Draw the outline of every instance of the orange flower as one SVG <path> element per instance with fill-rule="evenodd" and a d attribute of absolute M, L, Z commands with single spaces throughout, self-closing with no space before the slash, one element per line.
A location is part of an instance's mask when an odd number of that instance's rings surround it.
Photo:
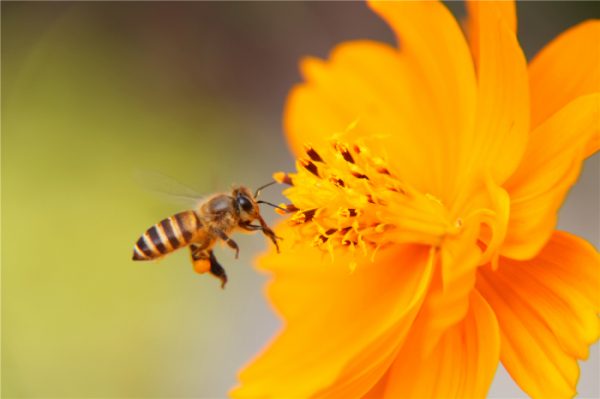
<path fill-rule="evenodd" d="M 327 397 L 351 398 L 452 397 L 484 397 L 500 360 L 523 391 L 534 397 L 567 397 L 576 394 L 578 359 L 586 359 L 589 345 L 599 338 L 600 285 L 599 254 L 583 239 L 554 230 L 558 208 L 578 176 L 583 159 L 598 150 L 600 126 L 599 21 L 586 22 L 570 29 L 545 48 L 528 67 L 516 37 L 516 19 L 514 3 L 469 3 L 469 42 L 448 10 L 438 2 L 374 2 L 369 5 L 392 27 L 399 41 L 399 49 L 371 41 L 346 42 L 335 49 L 329 61 L 308 58 L 301 63 L 306 82 L 292 89 L 284 120 L 293 152 L 298 156 L 297 173 L 275 177 L 292 185 L 285 193 L 295 214 L 277 230 L 286 240 L 282 253 L 262 256 L 259 266 L 273 275 L 267 295 L 284 321 L 284 328 L 265 351 L 240 374 L 241 385 L 231 392 L 234 398 Z"/>

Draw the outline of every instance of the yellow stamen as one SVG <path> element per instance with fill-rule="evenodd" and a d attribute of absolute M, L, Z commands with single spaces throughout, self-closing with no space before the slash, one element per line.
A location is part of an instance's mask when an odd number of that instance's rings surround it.
<path fill-rule="evenodd" d="M 306 155 L 297 161 L 297 174 L 275 173 L 275 181 L 291 185 L 284 193 L 293 204 L 283 206 L 293 213 L 289 222 L 296 226 L 301 240 L 307 240 L 332 255 L 339 250 L 359 253 L 373 259 L 376 251 L 387 244 L 409 242 L 437 246 L 449 235 L 458 234 L 462 227 L 462 222 L 451 218 L 447 209 L 439 199 L 430 193 L 422 193 L 406 182 L 397 178 L 392 167 L 381 157 L 373 154 L 366 145 L 359 143 L 350 144 L 335 140 L 330 147 L 315 148 L 309 145 L 304 146 Z"/>

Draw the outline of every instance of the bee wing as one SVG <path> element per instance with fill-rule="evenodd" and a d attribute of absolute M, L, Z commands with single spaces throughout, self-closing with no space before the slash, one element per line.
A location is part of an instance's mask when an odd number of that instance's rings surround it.
<path fill-rule="evenodd" d="M 189 208 L 194 206 L 205 196 L 198 193 L 199 191 L 179 181 L 172 177 L 157 171 L 138 170 L 134 172 L 134 179 L 139 186 L 168 202 L 181 204 Z"/>

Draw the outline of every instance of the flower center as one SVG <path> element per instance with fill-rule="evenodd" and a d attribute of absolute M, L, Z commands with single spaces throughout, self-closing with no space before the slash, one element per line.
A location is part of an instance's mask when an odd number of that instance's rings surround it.
<path fill-rule="evenodd" d="M 336 250 L 342 248 L 368 256 L 373 260 L 377 250 L 393 243 L 414 243 L 437 246 L 449 235 L 456 235 L 461 229 L 462 221 L 450 218 L 448 210 L 440 200 L 431 194 L 421 192 L 398 178 L 385 159 L 372 153 L 367 145 L 346 143 L 335 140 L 327 147 L 316 149 L 309 145 L 305 145 L 305 155 L 296 162 L 297 174 L 275 173 L 275 181 L 291 185 L 284 193 L 293 203 L 286 207 L 293 214 L 289 221 L 299 235 L 298 240 L 310 239 L 314 245 L 330 253 L 332 258 Z"/>

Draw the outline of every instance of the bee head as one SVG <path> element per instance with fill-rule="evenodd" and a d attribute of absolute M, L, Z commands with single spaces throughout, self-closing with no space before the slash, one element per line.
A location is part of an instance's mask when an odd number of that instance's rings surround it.
<path fill-rule="evenodd" d="M 250 222 L 254 220 L 258 217 L 259 213 L 259 208 L 257 203 L 255 199 L 250 190 L 243 186 L 234 189 L 233 194 L 235 201 L 236 206 L 240 216 L 241 221 Z"/>

